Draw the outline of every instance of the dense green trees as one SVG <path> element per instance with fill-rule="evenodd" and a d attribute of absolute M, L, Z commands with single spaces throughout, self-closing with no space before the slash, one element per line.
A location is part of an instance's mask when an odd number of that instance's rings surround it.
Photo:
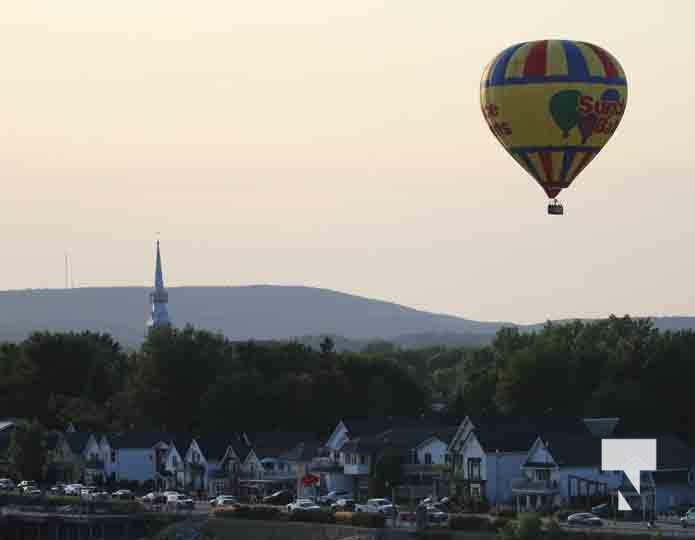
<path fill-rule="evenodd" d="M 0 417 L 34 418 L 48 428 L 62 428 L 71 421 L 82 429 L 116 430 L 137 428 L 199 433 L 233 429 L 246 430 L 291 429 L 326 434 L 339 419 L 348 417 L 420 415 L 431 402 L 444 402 L 455 416 L 488 414 L 535 415 L 553 413 L 581 416 L 615 415 L 640 428 L 671 429 L 686 436 L 695 432 L 691 411 L 695 402 L 695 331 L 659 332 L 646 320 L 613 317 L 598 322 L 549 324 L 534 334 L 505 327 L 488 346 L 475 349 L 434 347 L 417 350 L 401 350 L 390 344 L 377 342 L 360 353 L 337 353 L 332 340 L 324 340 L 318 351 L 296 343 L 280 344 L 232 343 L 220 335 L 188 327 L 153 331 L 138 351 L 126 354 L 108 334 L 37 332 L 18 344 L 0 344 Z"/>
<path fill-rule="evenodd" d="M 43 469 L 46 461 L 45 434 L 44 428 L 36 421 L 32 422 L 20 421 L 15 427 L 11 436 L 8 454 L 10 461 L 13 465 L 16 474 L 22 479 L 34 480 L 43 477 Z"/>

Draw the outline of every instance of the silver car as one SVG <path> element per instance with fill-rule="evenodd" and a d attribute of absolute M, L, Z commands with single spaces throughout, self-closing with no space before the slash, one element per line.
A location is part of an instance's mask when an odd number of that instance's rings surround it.
<path fill-rule="evenodd" d="M 603 523 L 601 519 L 593 514 L 589 513 L 579 513 L 570 515 L 567 519 L 567 524 L 570 525 L 595 526 L 601 526 Z"/>

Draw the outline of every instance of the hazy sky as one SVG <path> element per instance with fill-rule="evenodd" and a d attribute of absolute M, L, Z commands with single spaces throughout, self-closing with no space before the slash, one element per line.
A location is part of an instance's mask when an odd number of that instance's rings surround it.
<path fill-rule="evenodd" d="M 152 281 L 155 234 L 160 231 L 167 285 L 241 285 L 262 283 L 318 286 L 483 320 L 541 321 L 548 318 L 616 314 L 695 314 L 694 185 L 695 74 L 692 67 L 694 2 L 523 1 L 491 2 L 400 0 L 153 1 L 155 0 L 5 2 L 0 11 L 0 166 L 2 177 L 0 289 L 63 287 L 65 250 L 71 253 L 76 286 L 149 285 Z M 563 217 L 547 216 L 545 193 L 501 148 L 490 133 L 479 111 L 479 78 L 486 63 L 503 48 L 515 42 L 546 38 L 566 38 L 595 42 L 617 56 L 626 71 L 631 93 L 620 129 L 601 154 L 562 196 L 566 211 Z"/>

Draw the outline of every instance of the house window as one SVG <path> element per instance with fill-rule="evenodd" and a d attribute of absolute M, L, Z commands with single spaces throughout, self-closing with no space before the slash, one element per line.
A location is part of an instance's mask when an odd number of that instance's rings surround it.
<path fill-rule="evenodd" d="M 424 459 L 425 463 L 425 465 L 432 465 L 432 457 L 431 453 L 425 453 Z"/>
<path fill-rule="evenodd" d="M 193 463 L 199 463 L 199 461 L 200 457 L 198 452 L 197 451 L 193 451 L 192 458 L 193 456 Z"/>
<path fill-rule="evenodd" d="M 173 455 L 172 458 L 172 463 L 173 467 L 177 467 L 178 465 L 178 459 L 176 455 Z"/>
<path fill-rule="evenodd" d="M 360 465 L 365 465 L 366 463 L 366 456 L 364 454 L 360 454 Z"/>
<path fill-rule="evenodd" d="M 407 464 L 412 465 L 418 464 L 417 463 L 417 452 L 413 450 L 410 450 L 408 454 L 407 460 Z"/>
<path fill-rule="evenodd" d="M 688 473 L 688 484 L 692 486 L 693 485 L 695 484 L 695 470 L 691 469 Z"/>
<path fill-rule="evenodd" d="M 543 470 L 537 470 L 536 473 L 536 479 L 539 481 L 549 481 L 550 479 L 550 470 L 545 469 Z"/>
<path fill-rule="evenodd" d="M 471 486 L 471 496 L 474 497 L 480 497 L 481 493 L 480 492 L 480 486 L 476 486 L 478 485 L 474 486 Z"/>
<path fill-rule="evenodd" d="M 467 460 L 468 472 L 468 478 L 472 480 L 481 480 L 481 458 L 470 458 Z"/>
<path fill-rule="evenodd" d="M 112 463 L 116 463 L 116 452 L 115 450 L 111 450 L 110 454 L 111 462 Z"/>
<path fill-rule="evenodd" d="M 445 456 L 445 464 L 448 465 L 451 463 L 451 455 L 448 453 L 446 453 Z"/>

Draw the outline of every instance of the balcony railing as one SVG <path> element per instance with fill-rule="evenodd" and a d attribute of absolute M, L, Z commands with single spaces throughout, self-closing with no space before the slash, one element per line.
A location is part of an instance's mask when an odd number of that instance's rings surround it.
<path fill-rule="evenodd" d="M 518 491 L 544 493 L 555 492 L 559 491 L 559 486 L 557 480 L 531 480 L 527 478 L 520 478 L 512 480 L 511 486 L 513 491 Z"/>
<path fill-rule="evenodd" d="M 310 463 L 310 470 L 316 472 L 334 472 L 341 471 L 343 467 L 340 463 L 331 458 L 327 457 L 320 457 L 318 458 L 314 458 Z"/>

